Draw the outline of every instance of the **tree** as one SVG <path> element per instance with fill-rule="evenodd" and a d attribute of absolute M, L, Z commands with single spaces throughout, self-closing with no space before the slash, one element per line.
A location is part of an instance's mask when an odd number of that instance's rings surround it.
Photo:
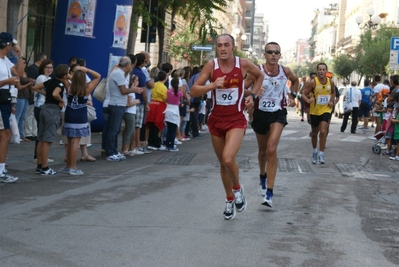
<path fill-rule="evenodd" d="M 157 29 L 159 46 L 159 56 L 160 54 L 158 65 L 160 64 L 163 57 L 162 56 L 164 52 L 165 28 L 167 24 L 165 20 L 165 15 L 167 11 L 171 13 L 171 20 L 170 24 L 173 25 L 174 20 L 176 15 L 181 15 L 183 19 L 189 22 L 188 28 L 193 32 L 197 27 L 199 37 L 204 43 L 208 35 L 209 36 L 216 36 L 217 18 L 214 17 L 214 11 L 219 10 L 223 12 L 228 2 L 233 0 L 159 0 L 158 7 L 158 15 L 157 17 L 158 25 Z M 133 7 L 133 13 L 131 26 L 133 26 L 133 28 L 128 45 L 128 51 L 134 51 L 134 40 L 132 37 L 137 36 L 137 28 L 138 18 L 141 17 L 143 21 L 151 25 L 151 15 L 149 14 L 147 4 L 149 0 L 134 0 Z M 174 30 L 172 26 L 171 31 Z"/>
<path fill-rule="evenodd" d="M 170 39 L 170 45 L 169 56 L 173 57 L 177 61 L 179 62 L 183 60 L 186 60 L 195 65 L 199 65 L 201 61 L 201 51 L 192 51 L 192 45 L 197 44 L 208 45 L 213 43 L 214 39 L 210 36 L 208 36 L 205 42 L 200 42 L 197 29 L 194 32 L 188 28 L 178 31 L 174 31 Z M 202 57 L 206 58 L 205 52 Z"/>
<path fill-rule="evenodd" d="M 347 55 L 342 55 L 335 57 L 333 60 L 333 73 L 340 78 L 345 79 L 343 80 L 348 81 L 350 80 L 350 76 L 354 70 L 355 71 L 357 67 L 356 59 L 355 59 Z"/>
<path fill-rule="evenodd" d="M 392 24 L 388 25 L 382 24 L 378 30 L 373 33 L 371 30 L 368 30 L 361 35 L 359 43 L 355 49 L 356 57 L 358 63 L 357 70 L 361 76 L 364 76 L 369 78 L 375 75 L 382 75 L 386 74 L 386 70 L 388 65 L 390 52 L 390 43 L 391 37 L 399 35 L 399 30 Z"/>
<path fill-rule="evenodd" d="M 319 62 L 320 64 L 320 61 L 309 62 L 307 61 L 299 65 L 297 64 L 290 66 L 290 67 L 295 75 L 297 75 L 297 77 L 309 76 L 310 73 L 315 72 L 316 72 L 317 68 L 316 67 Z"/>

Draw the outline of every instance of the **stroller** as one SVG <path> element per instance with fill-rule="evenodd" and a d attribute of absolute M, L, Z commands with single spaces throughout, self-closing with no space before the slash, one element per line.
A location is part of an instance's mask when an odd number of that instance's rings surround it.
<path fill-rule="evenodd" d="M 380 131 L 375 134 L 372 136 L 376 138 L 374 145 L 372 147 L 372 152 L 375 154 L 381 154 L 382 150 L 382 148 L 381 147 L 385 145 L 385 133 L 384 131 Z M 393 152 L 396 156 L 397 145 L 393 138 L 392 141 L 392 148 L 391 155 Z"/>

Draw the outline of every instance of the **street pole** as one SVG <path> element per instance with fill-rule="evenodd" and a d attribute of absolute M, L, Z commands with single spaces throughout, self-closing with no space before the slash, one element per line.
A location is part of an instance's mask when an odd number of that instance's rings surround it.
<path fill-rule="evenodd" d="M 149 39 L 150 29 L 150 25 L 147 23 L 146 41 L 145 46 L 145 51 L 150 52 L 150 44 Z M 149 0 L 149 4 L 148 11 L 150 15 L 151 13 L 151 0 Z"/>

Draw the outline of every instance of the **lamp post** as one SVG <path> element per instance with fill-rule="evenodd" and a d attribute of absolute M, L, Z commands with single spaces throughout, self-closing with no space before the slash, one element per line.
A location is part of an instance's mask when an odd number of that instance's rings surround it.
<path fill-rule="evenodd" d="M 238 27 L 233 29 L 233 36 L 234 36 L 237 43 L 238 50 L 242 50 L 242 43 L 246 41 L 247 40 L 247 36 L 243 32 L 241 35 L 241 31 Z"/>
<path fill-rule="evenodd" d="M 363 17 L 361 16 L 357 16 L 355 20 L 358 25 L 359 29 L 363 29 L 365 28 L 369 29 L 374 30 L 378 27 L 378 25 L 381 21 L 381 17 L 377 15 L 373 16 L 375 11 L 374 12 L 374 8 L 371 7 L 367 9 L 367 13 L 369 16 L 369 20 L 362 25 L 361 25 L 363 21 Z"/>

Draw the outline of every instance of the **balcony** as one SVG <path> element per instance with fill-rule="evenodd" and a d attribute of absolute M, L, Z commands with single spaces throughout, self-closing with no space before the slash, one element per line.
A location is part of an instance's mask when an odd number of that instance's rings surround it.
<path fill-rule="evenodd" d="M 344 47 L 352 44 L 352 36 L 347 36 L 347 37 L 340 39 L 338 43 L 337 42 L 337 47 Z"/>

